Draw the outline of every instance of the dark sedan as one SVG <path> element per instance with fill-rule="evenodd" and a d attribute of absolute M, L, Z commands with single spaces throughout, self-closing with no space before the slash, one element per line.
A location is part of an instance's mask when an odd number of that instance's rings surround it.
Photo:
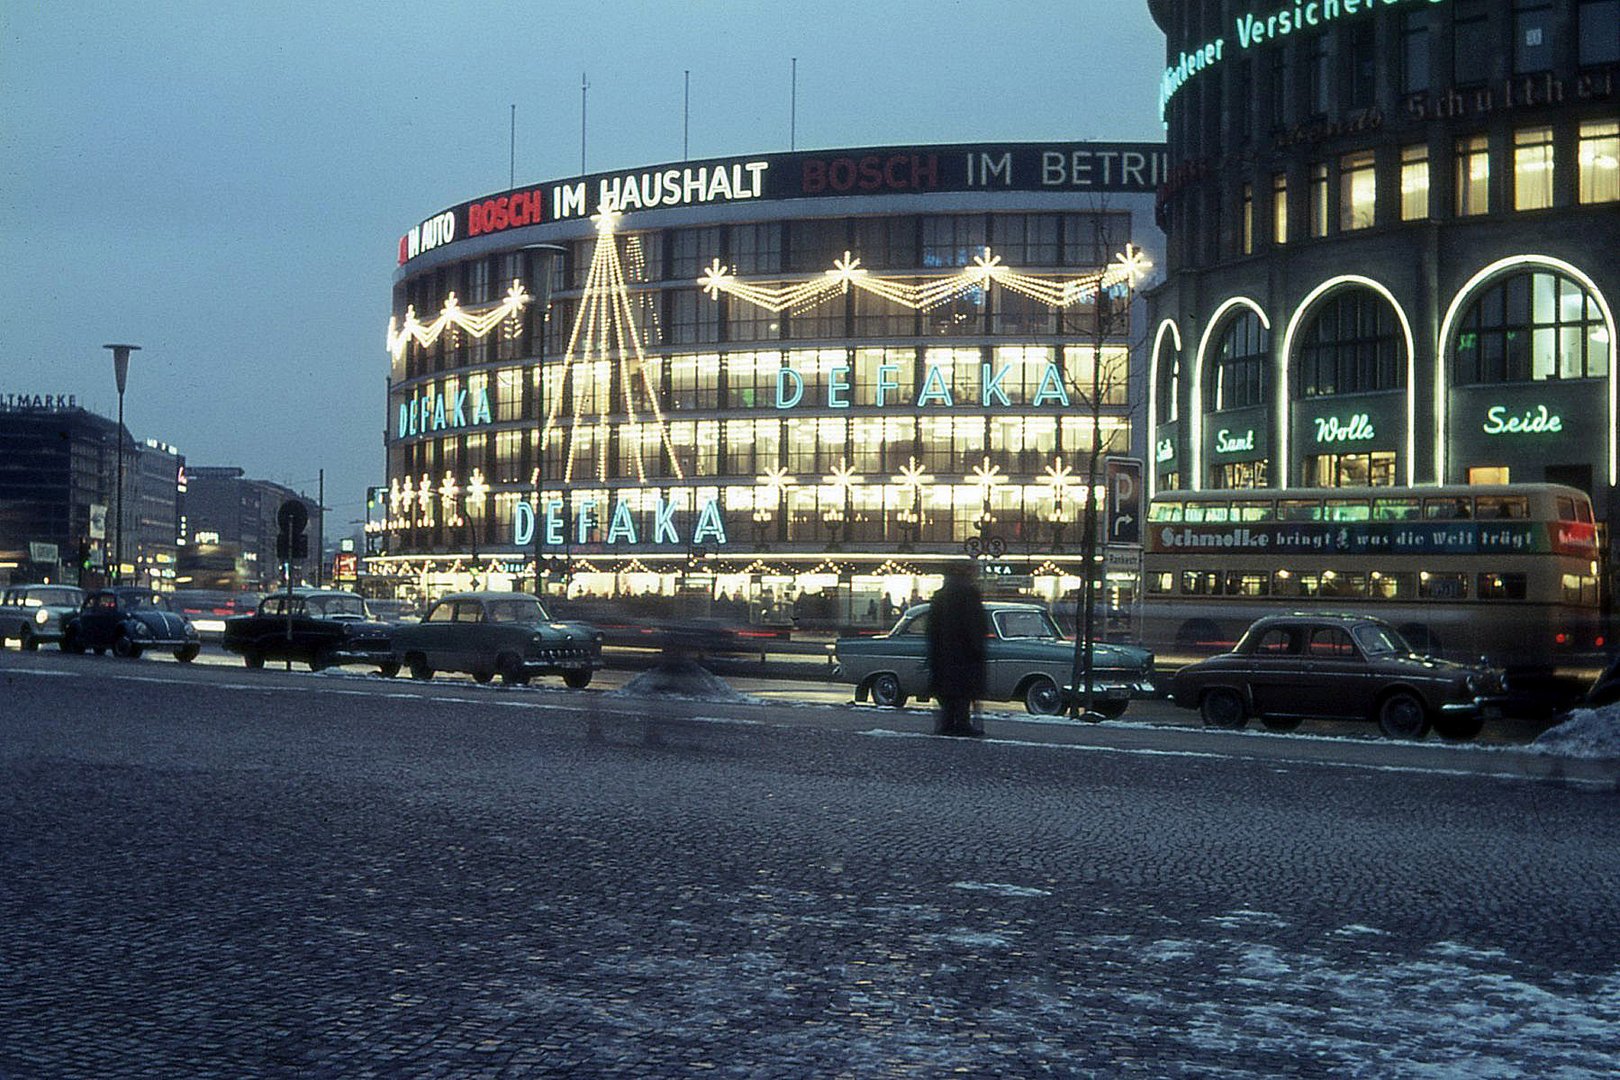
<path fill-rule="evenodd" d="M 1330 614 L 1292 614 L 1262 618 L 1252 625 L 1232 651 L 1184 667 L 1172 678 L 1171 697 L 1180 706 L 1199 709 L 1206 726 L 1236 729 L 1255 716 L 1271 730 L 1291 730 L 1306 718 L 1371 719 L 1390 738 L 1422 739 L 1432 728 L 1446 739 L 1467 739 L 1478 735 L 1486 718 L 1495 713 L 1504 684 L 1500 673 L 1486 667 L 1463 665 L 1418 654 L 1390 625 L 1373 617 Z"/>
<path fill-rule="evenodd" d="M 392 626 L 371 619 L 364 601 L 358 594 L 340 590 L 297 590 L 265 596 L 256 613 L 225 619 L 221 643 L 226 650 L 241 655 L 248 668 L 262 668 L 267 660 L 302 661 L 315 671 L 347 663 L 373 664 L 386 676 L 397 674 L 398 666 L 391 656 Z"/>
<path fill-rule="evenodd" d="M 169 650 L 180 662 L 189 662 L 197 656 L 201 646 L 195 627 L 181 615 L 172 611 L 163 595 L 146 588 L 116 587 L 92 592 L 86 596 L 79 610 L 64 621 L 61 650 L 81 655 L 88 649 L 100 655 L 110 648 L 119 657 L 137 658 L 148 650 Z"/>
<path fill-rule="evenodd" d="M 441 598 L 418 623 L 398 626 L 393 635 L 393 658 L 419 680 L 431 679 L 437 670 L 470 673 L 477 682 L 488 682 L 498 674 L 506 684 L 526 684 L 534 675 L 559 674 L 570 689 L 587 687 L 595 670 L 601 667 L 601 633 L 588 624 L 554 620 L 537 597 L 517 592 L 482 591 L 453 594 Z"/>

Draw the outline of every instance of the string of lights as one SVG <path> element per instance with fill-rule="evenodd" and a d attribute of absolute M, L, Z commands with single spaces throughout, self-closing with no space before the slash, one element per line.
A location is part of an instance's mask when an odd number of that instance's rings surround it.
<path fill-rule="evenodd" d="M 510 316 L 520 311 L 532 298 L 515 279 L 504 298 L 494 307 L 479 312 L 463 308 L 456 293 L 452 292 L 447 296 L 441 314 L 431 322 L 425 324 L 419 321 L 413 306 L 408 306 L 402 323 L 390 316 L 387 338 L 389 352 L 397 363 L 411 342 L 424 347 L 432 345 L 447 328 L 455 327 L 478 339 L 486 336 Z"/>

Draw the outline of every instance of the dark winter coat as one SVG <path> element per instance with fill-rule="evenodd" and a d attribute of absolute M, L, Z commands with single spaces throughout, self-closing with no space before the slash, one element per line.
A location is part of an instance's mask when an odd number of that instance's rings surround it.
<path fill-rule="evenodd" d="M 971 581 L 952 576 L 932 597 L 929 613 L 928 636 L 928 655 L 931 693 L 936 697 L 965 697 L 978 700 L 986 693 L 987 639 L 990 628 L 985 609 L 977 587 Z"/>

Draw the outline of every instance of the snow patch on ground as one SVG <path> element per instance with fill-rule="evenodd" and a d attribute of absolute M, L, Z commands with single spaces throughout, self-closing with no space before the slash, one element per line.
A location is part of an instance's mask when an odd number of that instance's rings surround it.
<path fill-rule="evenodd" d="M 1620 703 L 1592 709 L 1573 709 L 1563 722 L 1540 735 L 1528 748 L 1533 752 L 1550 755 L 1589 759 L 1620 759 Z"/>
<path fill-rule="evenodd" d="M 966 890 L 991 892 L 1006 896 L 1031 897 L 1051 896 L 1050 890 L 1002 883 L 987 883 L 963 881 L 952 882 L 951 888 Z"/>
<path fill-rule="evenodd" d="M 607 697 L 620 698 L 630 697 L 640 699 L 656 697 L 717 702 L 752 703 L 758 700 L 736 690 L 725 681 L 695 663 L 661 665 L 639 674 L 620 688 L 607 692 Z"/>

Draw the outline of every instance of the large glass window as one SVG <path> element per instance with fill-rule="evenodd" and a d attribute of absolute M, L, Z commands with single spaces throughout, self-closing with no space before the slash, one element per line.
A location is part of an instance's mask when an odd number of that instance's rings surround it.
<path fill-rule="evenodd" d="M 1403 221 L 1426 220 L 1429 215 L 1429 167 L 1428 148 L 1424 143 L 1402 147 L 1400 176 L 1401 192 L 1401 217 Z"/>
<path fill-rule="evenodd" d="M 1374 104 L 1375 86 L 1375 24 L 1364 21 L 1353 25 L 1348 32 L 1347 82 L 1349 92 L 1347 105 L 1351 108 L 1365 108 Z"/>
<path fill-rule="evenodd" d="M 739 275 L 747 275 L 779 272 L 782 266 L 781 227 L 779 223 L 755 223 L 729 227 L 727 235 L 729 263 Z"/>
<path fill-rule="evenodd" d="M 721 232 L 719 228 L 710 227 L 674 230 L 671 241 L 671 277 L 683 281 L 695 281 L 721 253 Z"/>
<path fill-rule="evenodd" d="M 1240 197 L 1241 201 L 1240 228 L 1241 253 L 1245 255 L 1252 254 L 1254 249 L 1254 193 L 1252 184 L 1242 184 Z"/>
<path fill-rule="evenodd" d="M 1179 419 L 1179 402 L 1181 379 L 1181 353 L 1170 345 L 1170 338 L 1167 334 L 1164 340 L 1165 347 L 1158 356 L 1157 381 L 1155 400 L 1157 423 L 1169 423 Z"/>
<path fill-rule="evenodd" d="M 1456 0 L 1453 19 L 1453 69 L 1455 81 L 1462 86 L 1486 82 L 1491 77 L 1491 63 L 1499 51 L 1492 47 L 1487 0 Z"/>
<path fill-rule="evenodd" d="M 1329 111 L 1330 73 L 1327 33 L 1319 33 L 1309 40 L 1307 57 L 1308 99 L 1312 115 L 1321 116 Z"/>
<path fill-rule="evenodd" d="M 1262 404 L 1266 399 L 1271 358 L 1270 336 L 1256 312 L 1246 310 L 1231 317 L 1221 333 L 1212 368 L 1206 379 L 1205 407 L 1210 410 L 1233 409 Z"/>
<path fill-rule="evenodd" d="M 922 252 L 921 264 L 925 267 L 957 267 L 969 265 L 976 256 L 981 255 L 986 244 L 985 220 L 982 215 L 930 216 L 921 219 Z"/>
<path fill-rule="evenodd" d="M 1550 70 L 1553 63 L 1553 6 L 1551 0 L 1514 0 L 1513 49 L 1514 73 L 1521 74 Z"/>
<path fill-rule="evenodd" d="M 1060 216 L 1055 214 L 1008 214 L 995 216 L 992 221 L 994 236 L 993 248 L 1006 264 L 1016 268 L 1059 266 L 1060 228 Z"/>
<path fill-rule="evenodd" d="M 1310 236 L 1319 238 L 1327 235 L 1329 215 L 1328 171 L 1326 163 L 1318 163 L 1311 166 L 1310 181 Z"/>
<path fill-rule="evenodd" d="M 1305 397 L 1312 397 L 1385 390 L 1404 385 L 1405 370 L 1394 314 L 1385 299 L 1366 289 L 1350 288 L 1335 292 L 1313 310 L 1302 328 L 1298 349 L 1299 393 Z"/>
<path fill-rule="evenodd" d="M 1408 94 L 1426 90 L 1431 84 L 1431 62 L 1430 58 L 1431 38 L 1431 26 L 1430 11 L 1409 11 L 1402 16 L 1402 61 L 1401 84 L 1402 91 Z"/>
<path fill-rule="evenodd" d="M 1282 245 L 1287 243 L 1289 234 L 1288 197 L 1288 185 L 1286 173 L 1275 173 L 1272 179 L 1273 239 L 1275 244 Z"/>
<path fill-rule="evenodd" d="M 1583 122 L 1579 128 L 1578 162 L 1579 177 L 1578 197 L 1581 204 L 1603 203 L 1620 200 L 1620 122 L 1610 121 Z M 1615 16 L 1620 19 L 1620 10 Z"/>
<path fill-rule="evenodd" d="M 1473 384 L 1601 377 L 1608 373 L 1609 335 L 1595 298 L 1575 280 L 1552 271 L 1538 270 L 1512 274 L 1487 284 L 1462 313 L 1455 345 L 1456 380 L 1461 384 Z"/>
<path fill-rule="evenodd" d="M 1376 178 L 1375 173 L 1375 157 L 1373 151 L 1362 151 L 1342 156 L 1340 164 L 1340 230 L 1347 231 L 1371 227 L 1375 222 Z"/>
<path fill-rule="evenodd" d="M 1579 64 L 1587 66 L 1620 62 L 1620 0 L 1581 0 L 1578 16 Z"/>
<path fill-rule="evenodd" d="M 718 341 L 719 305 L 700 291 L 695 289 L 667 290 L 665 294 L 669 299 L 670 309 L 667 325 L 669 329 L 669 341 L 674 344 L 689 344 Z"/>
<path fill-rule="evenodd" d="M 1516 210 L 1530 210 L 1551 207 L 1553 200 L 1554 153 L 1552 130 L 1549 126 L 1514 131 L 1514 197 Z"/>
<path fill-rule="evenodd" d="M 1458 139 L 1456 145 L 1456 188 L 1455 211 L 1458 217 L 1485 214 L 1489 208 L 1489 148 L 1487 136 L 1479 135 Z"/>
<path fill-rule="evenodd" d="M 915 218 L 906 217 L 855 218 L 853 253 L 861 259 L 861 265 L 871 269 L 903 269 L 917 266 L 917 223 Z"/>

